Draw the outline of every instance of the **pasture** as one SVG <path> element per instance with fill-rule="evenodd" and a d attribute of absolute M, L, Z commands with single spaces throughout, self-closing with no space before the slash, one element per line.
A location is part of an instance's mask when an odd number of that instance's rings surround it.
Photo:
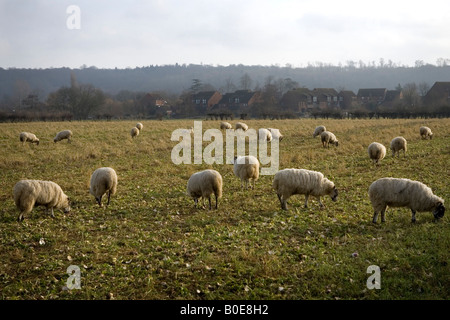
<path fill-rule="evenodd" d="M 411 211 L 406 208 L 388 208 L 385 223 L 372 224 L 372 210 L 367 191 L 373 180 L 388 176 L 418 180 L 426 184 L 450 206 L 449 168 L 450 156 L 450 119 L 346 120 L 245 120 L 250 128 L 271 127 L 280 129 L 285 138 L 280 143 L 280 168 L 302 168 L 319 171 L 334 182 L 339 191 L 337 203 L 327 197 L 321 198 L 326 208 L 320 209 L 316 199 L 310 196 L 309 207 L 304 209 L 304 195 L 295 195 L 289 200 L 288 211 L 283 211 L 272 187 L 273 176 L 260 176 L 254 190 L 241 190 L 239 179 L 233 175 L 232 164 L 175 165 L 171 160 L 171 150 L 177 143 L 170 140 L 173 129 L 193 127 L 193 120 L 141 121 L 144 127 L 137 138 L 131 139 L 130 130 L 138 121 L 1 123 L 0 131 L 0 299 L 290 299 L 450 299 L 450 234 L 448 209 L 442 220 L 435 222 L 430 212 L 417 214 L 417 223 L 411 223 Z M 20 223 L 16 221 L 19 212 L 13 201 L 12 190 L 15 183 L 24 178 L 55 181 L 73 201 L 69 215 L 55 209 L 55 218 L 45 215 L 43 207 L 38 207 Z M 192 173 L 208 168 L 218 170 L 223 176 L 223 195 L 218 210 L 195 209 L 193 200 L 185 194 L 187 181 Z M 95 168 L 112 166 L 118 174 L 118 188 L 108 207 L 100 208 L 89 191 L 89 179 Z M 339 147 L 322 148 L 320 137 L 312 138 L 313 128 L 323 124 L 338 137 Z M 367 146 L 374 141 L 384 144 L 388 150 L 385 158 L 377 168 L 368 157 Z M 408 140 L 407 157 L 393 158 L 389 148 L 390 139 L 400 135 Z M 81 271 L 81 289 L 66 290 L 67 268 L 71 265 L 79 266 Z M 379 266 L 381 271 L 381 289 L 367 289 L 366 282 L 369 276 L 366 269 L 372 265 Z M 20 144 L 19 133 L 23 131 L 33 132 L 40 140 L 40 145 Z M 54 134 L 63 129 L 72 129 L 74 141 L 53 143 Z M 428 125 L 434 132 L 433 140 L 421 140 L 418 129 L 421 125 Z M 203 129 L 219 128 L 220 121 L 202 121 Z"/>

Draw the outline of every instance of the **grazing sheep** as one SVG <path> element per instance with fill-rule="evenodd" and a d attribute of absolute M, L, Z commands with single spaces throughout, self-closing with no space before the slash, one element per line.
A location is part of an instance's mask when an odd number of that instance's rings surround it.
<path fill-rule="evenodd" d="M 133 127 L 130 132 L 131 138 L 135 138 L 139 135 L 140 131 L 137 127 Z"/>
<path fill-rule="evenodd" d="M 259 140 L 264 141 L 268 141 L 268 142 L 272 141 L 272 136 L 271 132 L 267 129 L 263 128 L 260 128 L 257 133 L 258 137 Z"/>
<path fill-rule="evenodd" d="M 374 164 L 378 165 L 381 160 L 384 159 L 384 158 L 386 154 L 386 149 L 384 145 L 380 143 L 376 142 L 374 142 L 369 145 L 368 150 L 369 157 L 373 162 Z"/>
<path fill-rule="evenodd" d="M 34 143 L 37 145 L 39 145 L 39 139 L 35 136 L 37 135 L 27 132 L 21 132 L 19 136 L 20 140 L 22 143 L 23 144 L 26 142 Z"/>
<path fill-rule="evenodd" d="M 242 129 L 240 130 L 246 131 L 248 130 L 248 126 L 244 123 L 242 122 L 238 122 L 237 124 L 236 122 L 235 129 L 235 130 Z"/>
<path fill-rule="evenodd" d="M 407 147 L 407 143 L 406 139 L 400 136 L 393 139 L 392 140 L 390 146 L 392 153 L 393 158 L 394 157 L 396 152 L 399 158 L 400 155 L 400 150 L 403 150 L 404 154 L 405 157 L 406 155 Z"/>
<path fill-rule="evenodd" d="M 220 127 L 221 131 L 223 129 L 232 129 L 232 125 L 230 123 L 226 122 L 222 122 L 220 123 Z"/>
<path fill-rule="evenodd" d="M 431 141 L 433 134 L 430 128 L 425 126 L 421 126 L 423 127 L 420 127 L 420 134 L 422 138 L 423 139 L 427 139 L 429 137 Z"/>
<path fill-rule="evenodd" d="M 314 131 L 313 134 L 313 138 L 315 138 L 315 137 L 320 135 L 322 132 L 326 131 L 326 127 L 324 126 L 317 126 Z"/>
<path fill-rule="evenodd" d="M 195 203 L 196 208 L 198 204 L 198 200 L 201 196 L 203 206 L 204 208 L 204 199 L 208 197 L 209 204 L 209 208 L 211 211 L 211 195 L 214 194 L 216 200 L 215 209 L 218 209 L 218 200 L 222 195 L 222 177 L 219 172 L 214 170 L 208 169 L 192 174 L 188 181 L 187 186 L 187 194 L 193 198 Z"/>
<path fill-rule="evenodd" d="M 17 207 L 20 211 L 17 221 L 21 222 L 24 218 L 24 214 L 28 214 L 32 211 L 33 207 L 41 205 L 46 207 L 46 213 L 48 213 L 48 209 L 51 209 L 51 216 L 54 217 L 53 208 L 63 209 L 65 214 L 70 211 L 69 198 L 64 193 L 59 185 L 51 181 L 31 180 L 21 180 L 15 184 L 13 191 L 14 201 Z"/>
<path fill-rule="evenodd" d="M 65 131 L 58 132 L 56 136 L 55 135 L 54 139 L 53 139 L 55 143 L 60 141 L 64 139 L 67 139 L 69 144 L 70 142 L 71 144 L 72 132 L 73 131 L 67 130 L 63 130 Z"/>
<path fill-rule="evenodd" d="M 418 212 L 432 211 L 435 219 L 443 218 L 445 212 L 444 201 L 443 199 L 434 195 L 431 189 L 424 184 L 420 182 L 407 179 L 393 178 L 380 178 L 371 184 L 369 188 L 369 196 L 374 210 L 373 223 L 376 223 L 378 215 L 381 211 L 381 221 L 385 223 L 385 214 L 387 206 L 394 207 L 407 207 L 411 209 L 412 215 L 412 222 L 416 221 L 415 213 Z"/>
<path fill-rule="evenodd" d="M 95 198 L 100 207 L 102 207 L 101 199 L 104 194 L 108 192 L 108 198 L 107 207 L 110 202 L 110 196 L 115 194 L 117 189 L 118 179 L 115 170 L 109 167 L 103 167 L 95 170 L 92 175 L 90 181 L 90 192 Z"/>
<path fill-rule="evenodd" d="M 321 133 L 321 138 L 322 144 L 324 148 L 327 147 L 329 148 L 329 144 L 333 144 L 337 147 L 339 143 L 334 134 L 328 131 L 325 131 Z"/>
<path fill-rule="evenodd" d="M 253 180 L 253 190 L 255 187 L 255 183 L 257 179 L 258 181 L 259 175 L 259 170 L 260 164 L 257 158 L 253 156 L 240 156 L 234 158 L 234 163 L 233 170 L 235 175 L 240 178 L 241 182 L 241 190 L 243 187 L 243 182 L 245 182 L 245 188 L 247 189 L 249 184 L 249 180 Z"/>
<path fill-rule="evenodd" d="M 268 129 L 272 135 L 273 140 L 274 139 L 278 139 L 280 141 L 283 139 L 283 135 L 281 134 L 279 129 L 269 128 Z"/>
<path fill-rule="evenodd" d="M 136 129 L 137 128 L 141 131 L 143 128 L 143 124 L 138 122 L 136 125 Z"/>
<path fill-rule="evenodd" d="M 324 177 L 324 175 L 320 172 L 303 169 L 284 169 L 279 171 L 275 174 L 272 186 L 276 192 L 282 208 L 283 210 L 287 210 L 287 201 L 292 195 L 299 194 L 305 194 L 305 208 L 307 208 L 309 195 L 315 196 L 318 199 L 320 207 L 324 206 L 320 198 L 322 196 L 329 195 L 333 201 L 337 201 L 338 191 L 333 182 Z"/>

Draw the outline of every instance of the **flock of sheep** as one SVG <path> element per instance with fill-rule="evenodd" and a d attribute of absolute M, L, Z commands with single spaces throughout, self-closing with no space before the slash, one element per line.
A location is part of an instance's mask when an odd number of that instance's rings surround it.
<path fill-rule="evenodd" d="M 379 213 L 381 213 L 381 221 L 385 222 L 385 213 L 387 206 L 394 207 L 408 207 L 412 213 L 412 222 L 416 221 L 415 212 L 431 211 L 436 219 L 443 218 L 445 210 L 444 200 L 433 194 L 432 190 L 423 183 L 407 179 L 391 178 L 381 178 L 372 183 L 369 188 L 369 196 L 374 212 L 372 221 L 376 224 Z M 323 207 L 320 197 L 329 195 L 332 201 L 337 201 L 338 191 L 333 182 L 329 180 L 320 172 L 303 169 L 282 169 L 275 174 L 272 185 L 278 197 L 282 209 L 287 211 L 287 201 L 291 196 L 296 194 L 305 195 L 305 209 L 310 195 L 318 199 L 319 205 Z M 35 206 L 41 205 L 46 207 L 46 213 L 50 208 L 52 217 L 54 208 L 63 209 L 65 213 L 70 211 L 70 200 L 56 183 L 50 181 L 32 180 L 20 180 L 14 187 L 13 193 L 16 206 L 20 211 L 17 221 L 22 221 L 25 214 L 29 214 Z M 187 195 L 193 198 L 196 208 L 201 197 L 203 206 L 206 198 L 212 210 L 211 195 L 215 196 L 215 209 L 218 209 L 218 199 L 222 197 L 223 178 L 217 170 L 208 169 L 192 174 L 187 183 Z M 117 187 L 117 175 L 113 168 L 105 167 L 93 171 L 90 181 L 90 192 L 95 198 L 98 204 L 102 207 L 102 198 L 106 193 L 108 197 L 107 206 L 110 202 L 110 197 L 116 193 Z M 257 158 L 252 156 L 240 156 L 234 158 L 233 172 L 241 180 L 241 188 L 255 187 L 255 182 L 259 179 L 260 164 Z M 326 130 L 325 126 L 317 126 L 313 133 L 313 138 L 320 135 L 323 147 L 329 147 L 330 143 L 338 147 L 338 141 L 333 133 Z M 376 165 L 386 156 L 386 148 L 378 142 L 372 142 L 368 148 L 369 157 Z M 283 140 L 279 129 L 269 128 L 262 128 L 257 131 L 258 139 L 269 141 L 276 139 Z M 390 148 L 393 156 L 402 150 L 406 156 L 407 142 L 403 137 L 396 137 L 391 142 Z M 39 140 L 33 133 L 21 132 L 19 141 L 39 144 Z M 72 133 L 69 129 L 58 133 L 54 139 L 55 143 L 64 139 L 71 141 Z M 433 134 L 428 127 L 420 127 L 420 134 L 423 139 L 432 138 Z M 143 124 L 139 123 L 131 131 L 131 137 L 135 138 L 143 128 Z M 248 127 L 244 122 L 237 122 L 234 130 L 248 131 Z M 222 122 L 219 128 L 227 130 L 233 129 L 229 122 Z"/>

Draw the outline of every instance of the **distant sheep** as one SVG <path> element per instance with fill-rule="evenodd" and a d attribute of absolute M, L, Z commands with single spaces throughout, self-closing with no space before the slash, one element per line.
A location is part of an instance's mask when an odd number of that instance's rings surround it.
<path fill-rule="evenodd" d="M 211 195 L 214 194 L 216 200 L 215 209 L 218 209 L 218 200 L 222 195 L 222 177 L 218 171 L 209 169 L 192 174 L 188 181 L 187 186 L 187 194 L 193 198 L 195 203 L 196 208 L 198 204 L 198 200 L 201 196 L 203 207 L 205 198 L 208 198 L 209 204 L 209 208 L 211 211 Z"/>
<path fill-rule="evenodd" d="M 242 129 L 240 130 L 247 131 L 248 129 L 248 128 L 247 124 L 246 124 L 242 122 L 238 122 L 237 124 L 236 122 L 235 129 L 235 130 Z"/>
<path fill-rule="evenodd" d="M 21 222 L 24 218 L 24 214 L 30 213 L 35 206 L 45 206 L 47 214 L 49 209 L 51 209 L 51 216 L 54 217 L 53 208 L 63 209 L 65 214 L 70 211 L 69 198 L 64 193 L 59 185 L 51 181 L 33 180 L 21 180 L 16 183 L 13 189 L 14 202 L 20 211 L 17 221 Z"/>
<path fill-rule="evenodd" d="M 369 196 L 374 210 L 373 223 L 376 223 L 378 215 L 381 211 L 381 221 L 385 223 L 385 214 L 387 206 L 394 207 L 408 207 L 412 213 L 412 222 L 416 221 L 415 215 L 417 211 L 422 212 L 431 211 L 436 219 L 442 218 L 445 212 L 444 201 L 443 199 L 434 195 L 431 189 L 424 184 L 420 182 L 407 179 L 391 178 L 381 178 L 372 183 L 369 189 Z"/>
<path fill-rule="evenodd" d="M 398 158 L 400 156 L 400 152 L 402 149 L 405 157 L 406 155 L 407 147 L 407 143 L 406 139 L 400 136 L 393 139 L 392 140 L 390 146 L 392 153 L 393 158 L 397 152 L 397 154 Z"/>
<path fill-rule="evenodd" d="M 315 196 L 318 199 L 320 207 L 324 206 L 320 198 L 322 196 L 329 195 L 333 201 L 337 201 L 338 191 L 333 182 L 324 177 L 324 175 L 320 172 L 303 169 L 284 169 L 279 171 L 275 174 L 272 186 L 276 192 L 281 205 L 281 209 L 287 210 L 287 201 L 292 195 L 299 194 L 305 194 L 305 208 L 307 208 L 309 195 Z"/>
<path fill-rule="evenodd" d="M 19 136 L 20 140 L 22 143 L 23 144 L 26 142 L 34 143 L 37 145 L 39 145 L 39 139 L 35 136 L 37 135 L 27 132 L 21 132 Z"/>
<path fill-rule="evenodd" d="M 433 138 L 433 134 L 430 128 L 425 126 L 421 126 L 423 127 L 420 127 L 420 134 L 422 139 L 427 139 L 429 136 L 430 140 Z"/>
<path fill-rule="evenodd" d="M 274 139 L 278 139 L 280 141 L 283 139 L 283 135 L 281 134 L 279 129 L 269 128 L 268 129 L 272 135 L 273 140 Z"/>
<path fill-rule="evenodd" d="M 141 131 L 143 128 L 143 124 L 138 122 L 136 125 L 136 129 L 137 128 Z"/>
<path fill-rule="evenodd" d="M 263 128 L 260 128 L 257 133 L 258 137 L 259 140 L 264 141 L 268 141 L 268 142 L 272 141 L 272 136 L 271 132 L 267 129 Z"/>
<path fill-rule="evenodd" d="M 60 141 L 64 139 L 67 139 L 69 144 L 70 142 L 71 144 L 72 132 L 73 131 L 67 130 L 63 130 L 65 131 L 58 132 L 56 136 L 55 136 L 53 140 L 55 143 Z"/>
<path fill-rule="evenodd" d="M 315 138 L 315 137 L 320 135 L 322 132 L 326 131 L 326 127 L 324 126 L 317 126 L 314 131 L 313 134 L 313 138 Z"/>
<path fill-rule="evenodd" d="M 236 176 L 241 179 L 241 189 L 243 188 L 243 184 L 245 181 L 245 187 L 247 190 L 250 180 L 254 181 L 253 182 L 253 188 L 255 188 L 255 183 L 257 179 L 258 181 L 259 175 L 259 170 L 260 164 L 257 158 L 253 156 L 240 156 L 234 158 L 234 162 L 233 171 Z"/>
<path fill-rule="evenodd" d="M 376 142 L 374 142 L 369 145 L 368 150 L 369 157 L 373 162 L 374 164 L 378 165 L 381 160 L 386 156 L 386 149 L 384 145 L 380 143 Z"/>
<path fill-rule="evenodd" d="M 221 130 L 226 129 L 232 129 L 232 125 L 230 123 L 226 122 L 221 122 L 220 124 L 220 128 Z"/>
<path fill-rule="evenodd" d="M 116 193 L 118 181 L 117 175 L 114 169 L 107 167 L 103 167 L 95 170 L 92 175 L 90 181 L 90 192 L 95 198 L 100 207 L 102 207 L 102 202 L 101 204 L 102 196 L 106 193 L 108 193 L 108 197 L 107 206 L 109 205 L 110 201 L 110 197 Z"/>
<path fill-rule="evenodd" d="M 329 148 L 329 144 L 332 144 L 336 146 L 337 147 L 339 143 L 338 142 L 335 135 L 331 132 L 327 131 L 325 131 L 321 133 L 321 141 L 324 148 L 327 147 Z"/>
<path fill-rule="evenodd" d="M 131 138 L 135 138 L 139 135 L 140 131 L 137 127 L 133 127 L 130 132 Z"/>

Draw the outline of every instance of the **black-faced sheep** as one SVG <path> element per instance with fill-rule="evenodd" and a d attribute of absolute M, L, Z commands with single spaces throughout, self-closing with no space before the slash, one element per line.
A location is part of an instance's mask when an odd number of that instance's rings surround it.
<path fill-rule="evenodd" d="M 203 207 L 205 198 L 208 198 L 209 204 L 209 208 L 211 211 L 211 195 L 214 194 L 216 200 L 215 209 L 218 209 L 218 200 L 222 195 L 222 177 L 218 171 L 209 169 L 192 174 L 188 181 L 187 186 L 187 194 L 193 198 L 195 203 L 196 208 L 198 204 L 198 200 L 201 196 Z"/>
<path fill-rule="evenodd" d="M 324 126 L 317 126 L 314 131 L 313 134 L 313 138 L 315 138 L 315 137 L 320 135 L 322 132 L 326 131 L 326 127 Z"/>
<path fill-rule="evenodd" d="M 283 135 L 281 134 L 279 129 L 269 128 L 268 129 L 272 135 L 273 140 L 274 139 L 278 139 L 280 141 L 283 139 Z"/>
<path fill-rule="evenodd" d="M 443 199 L 433 194 L 432 190 L 424 184 L 420 182 L 407 179 L 395 178 L 381 178 L 372 183 L 369 188 L 369 196 L 374 212 L 372 221 L 376 224 L 378 215 L 381 211 L 381 221 L 385 223 L 385 213 L 387 207 L 407 207 L 411 209 L 412 215 L 412 222 L 416 222 L 415 212 L 422 212 L 431 211 L 436 219 L 442 218 L 445 212 L 444 201 Z"/>
<path fill-rule="evenodd" d="M 243 187 L 243 183 L 245 183 L 245 187 L 247 190 L 250 180 L 254 181 L 253 182 L 253 188 L 255 188 L 255 183 L 257 179 L 258 181 L 259 175 L 259 170 L 260 164 L 257 158 L 253 156 L 240 156 L 234 158 L 233 172 L 241 181 L 241 190 Z"/>
<path fill-rule="evenodd" d="M 423 127 L 420 127 L 420 134 L 422 139 L 427 139 L 429 136 L 430 140 L 433 138 L 433 134 L 430 128 L 425 126 L 421 126 Z"/>
<path fill-rule="evenodd" d="M 37 145 L 39 145 L 39 139 L 35 136 L 37 135 L 27 132 L 21 132 L 19 136 L 19 138 L 23 145 L 26 142 L 34 143 Z"/>
<path fill-rule="evenodd" d="M 329 144 L 332 144 L 336 146 L 337 147 L 339 143 L 336 137 L 333 133 L 328 131 L 325 131 L 321 133 L 321 141 L 324 148 L 327 147 L 329 148 Z"/>
<path fill-rule="evenodd" d="M 305 194 L 305 208 L 307 208 L 309 195 L 315 196 L 319 202 L 320 207 L 324 206 L 320 199 L 321 196 L 329 195 L 333 201 L 337 201 L 338 191 L 333 182 L 324 177 L 324 175 L 320 172 L 303 169 L 284 169 L 279 171 L 275 174 L 272 186 L 276 192 L 282 208 L 283 210 L 287 210 L 287 201 L 292 195 L 299 194 Z"/>
<path fill-rule="evenodd" d="M 257 133 L 258 139 L 262 141 L 268 141 L 268 142 L 272 141 L 272 135 L 270 131 L 269 130 L 264 128 L 260 128 Z"/>
<path fill-rule="evenodd" d="M 53 208 L 63 209 L 64 213 L 68 213 L 70 209 L 69 199 L 58 184 L 51 181 L 33 180 L 21 180 L 16 183 L 13 189 L 13 195 L 15 204 L 20 211 L 18 218 L 19 223 L 24 219 L 24 214 L 30 213 L 35 206 L 45 206 L 47 214 L 49 209 L 51 210 L 51 216 L 54 217 Z"/>
<path fill-rule="evenodd" d="M 369 157 L 373 162 L 374 164 L 378 165 L 381 160 L 386 156 L 386 149 L 384 145 L 380 143 L 376 142 L 374 142 L 369 145 L 368 150 Z"/>
<path fill-rule="evenodd" d="M 407 143 L 406 139 L 400 136 L 398 137 L 393 138 L 390 144 L 390 148 L 392 152 L 392 156 L 394 157 L 397 152 L 397 156 L 400 157 L 400 152 L 402 149 L 405 157 L 406 155 L 407 147 Z"/>
<path fill-rule="evenodd" d="M 63 130 L 65 131 L 58 132 L 56 136 L 55 136 L 53 140 L 55 143 L 60 141 L 64 139 L 67 139 L 69 144 L 70 142 L 71 144 L 71 140 L 72 136 L 73 135 L 71 130 Z"/>
<path fill-rule="evenodd" d="M 117 175 L 114 169 L 107 167 L 103 167 L 95 170 L 92 175 L 90 181 L 90 192 L 95 198 L 100 207 L 102 207 L 102 202 L 101 204 L 102 196 L 106 193 L 108 193 L 108 197 L 107 206 L 109 205 L 110 201 L 110 197 L 116 193 L 118 181 Z"/>

